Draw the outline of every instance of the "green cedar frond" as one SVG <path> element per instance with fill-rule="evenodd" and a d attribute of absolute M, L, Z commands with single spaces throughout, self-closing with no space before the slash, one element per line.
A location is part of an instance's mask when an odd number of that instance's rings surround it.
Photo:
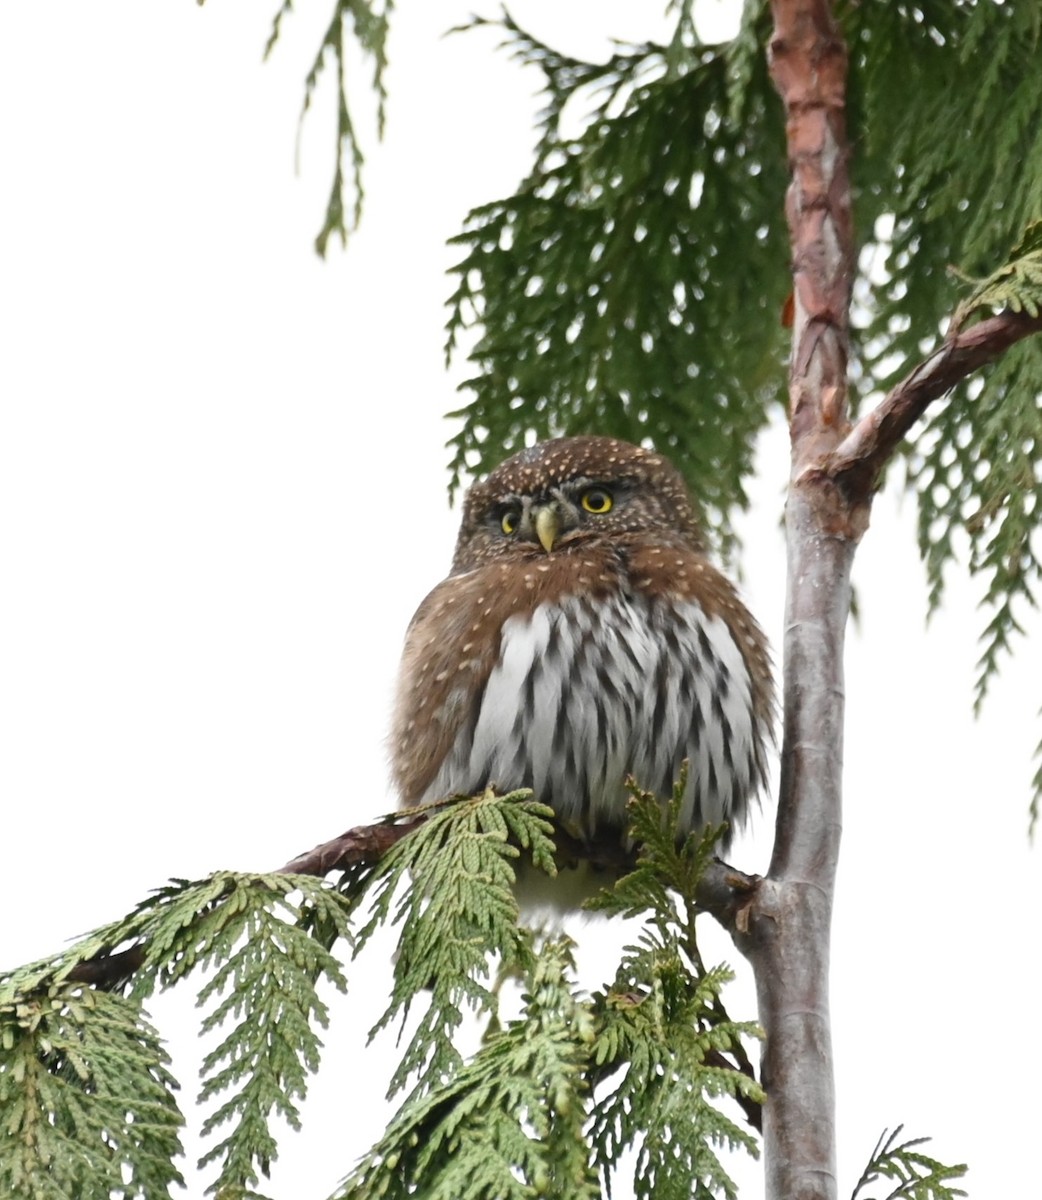
<path fill-rule="evenodd" d="M 760 1099 L 759 1087 L 743 1072 L 742 1038 L 758 1031 L 728 1018 L 719 997 L 728 969 L 703 970 L 694 935 L 693 907 L 670 888 L 693 890 L 714 838 L 676 840 L 681 780 L 669 805 L 633 787 L 633 834 L 644 841 L 637 867 L 622 883 L 626 911 L 647 913 L 639 943 L 627 949 L 612 987 L 590 1001 L 575 994 L 571 945 L 565 938 L 535 948 L 530 932 L 519 928 L 513 885 L 519 846 L 544 870 L 554 871 L 551 814 L 523 792 L 501 797 L 488 794 L 429 807 L 428 816 L 351 894 L 307 876 L 219 874 L 197 883 L 176 881 L 63 954 L 0 979 L 0 1100 L 0 1179 L 15 1194 L 44 1198 L 169 1195 L 181 1121 L 158 1041 L 139 1008 L 143 997 L 202 968 L 212 972 L 200 992 L 204 1033 L 221 1029 L 223 1039 L 204 1060 L 201 1101 L 223 1100 L 204 1123 L 203 1133 L 225 1132 L 199 1165 L 220 1165 L 209 1192 L 242 1200 L 263 1200 L 256 1186 L 276 1156 L 270 1121 L 276 1115 L 295 1127 L 309 1072 L 317 1068 L 327 1011 L 315 988 L 319 979 L 346 986 L 330 946 L 349 935 L 348 919 L 364 888 L 371 888 L 372 916 L 354 944 L 362 945 L 381 920 L 402 924 L 392 1001 L 378 1028 L 404 1015 L 422 990 L 428 1005 L 391 1088 L 417 1080 L 384 1137 L 341 1190 L 341 1196 L 411 1195 L 418 1186 L 425 1197 L 599 1196 L 623 1145 L 637 1148 L 638 1196 L 654 1185 L 667 1194 L 726 1195 L 732 1192 L 716 1153 L 721 1145 L 755 1147 L 751 1136 L 713 1105 L 721 1097 Z M 452 1043 L 467 1008 L 493 1012 L 495 993 L 485 984 L 493 958 L 524 981 L 521 1016 L 489 1031 L 478 1053 L 466 1062 Z M 125 985 L 132 995 L 90 989 L 68 977 L 76 964 L 127 943 L 137 946 L 140 965 Z M 396 899 L 408 873 L 413 883 L 403 899 Z"/>
<path fill-rule="evenodd" d="M 679 816 L 685 784 L 686 766 L 667 805 L 631 784 L 631 834 L 640 846 L 637 867 L 588 907 L 630 916 L 644 910 L 647 922 L 636 944 L 627 947 L 612 986 L 594 999 L 599 1029 L 592 1056 L 600 1078 L 612 1075 L 610 1092 L 597 1099 L 590 1132 L 605 1176 L 624 1148 L 637 1147 L 634 1187 L 638 1198 L 735 1196 L 735 1188 L 716 1152 L 723 1146 L 758 1153 L 755 1138 L 714 1103 L 723 1096 L 763 1103 L 763 1092 L 752 1076 L 741 1039 L 763 1037 L 755 1023 L 731 1021 L 721 1000 L 721 989 L 734 975 L 725 965 L 705 970 L 696 941 L 694 888 L 714 853 L 720 829 L 679 838 Z"/>
<path fill-rule="evenodd" d="M 428 1009 L 396 1075 L 395 1089 L 413 1072 L 421 1076 L 383 1136 L 337 1193 L 335 1200 L 422 1195 L 427 1199 L 599 1196 L 598 1178 L 609 1184 L 622 1148 L 637 1150 L 637 1196 L 732 1196 L 735 1190 L 718 1157 L 721 1147 L 741 1147 L 756 1153 L 755 1137 L 716 1105 L 726 1097 L 762 1102 L 762 1091 L 743 1069 L 742 1038 L 761 1036 L 757 1026 L 729 1020 L 719 996 L 731 973 L 727 968 L 702 969 L 692 913 L 671 889 L 694 889 L 716 837 L 676 839 L 682 778 L 669 805 L 633 786 L 631 833 L 642 845 L 637 868 L 618 885 L 625 895 L 612 906 L 604 896 L 597 907 L 646 915 L 646 924 L 637 945 L 627 948 L 612 985 L 589 1001 L 574 993 L 570 944 L 564 939 L 537 947 L 516 927 L 517 911 L 511 889 L 516 856 L 507 838 L 532 845 L 551 866 L 547 812 L 522 793 L 509 797 L 481 796 L 436 807 L 434 815 L 393 850 L 374 896 L 374 914 L 361 939 L 389 917 L 402 922 L 394 999 L 380 1026 L 406 1012 L 420 990 L 429 989 Z M 523 978 L 523 1014 L 503 1027 L 495 1020 L 478 1051 L 466 1061 L 451 1043 L 465 1004 L 488 1012 L 495 1000 L 484 984 L 492 951 Z M 408 870 L 413 890 L 394 906 L 393 897 Z"/>
<path fill-rule="evenodd" d="M 629 1146 L 638 1148 L 633 1184 L 638 1198 L 735 1196 L 735 1188 L 718 1155 L 719 1148 L 741 1148 L 757 1156 L 756 1137 L 716 1105 L 721 1097 L 745 1097 L 761 1104 L 765 1096 L 757 1083 L 723 1056 L 740 1046 L 741 1038 L 762 1036 L 756 1024 L 728 1020 L 720 1002 L 720 989 L 734 976 L 726 966 L 694 972 L 677 936 L 662 936 L 662 930 L 645 929 L 637 945 L 628 947 L 612 988 L 597 998 L 598 1032 L 592 1055 L 602 1077 L 612 1074 L 607 1092 L 595 1105 L 590 1133 L 600 1162 L 606 1171 Z"/>
<path fill-rule="evenodd" d="M 267 61 L 278 41 L 282 31 L 282 23 L 292 10 L 293 0 L 281 0 L 280 5 L 273 19 L 271 31 L 263 53 L 263 60 Z"/>
<path fill-rule="evenodd" d="M 987 275 L 955 312 L 954 326 L 983 311 L 1004 307 L 1036 314 L 1042 302 L 1042 92 L 1036 85 L 1042 21 L 1038 6 L 931 2 L 923 5 L 846 6 L 842 15 L 851 46 L 851 126 L 859 147 L 854 176 L 861 184 L 860 210 L 863 225 L 889 213 L 894 229 L 885 242 L 885 272 L 866 297 L 860 383 L 865 393 L 889 387 L 938 342 L 940 321 L 956 300 L 956 276 Z M 942 598 L 945 570 L 965 548 L 962 531 L 969 534 L 969 570 L 983 575 L 991 618 L 983 633 L 977 690 L 978 707 L 1019 624 L 1017 612 L 1033 601 L 1040 568 L 1035 540 L 1042 488 L 1042 337 L 1020 342 L 983 376 L 958 386 L 911 451 L 908 477 L 919 495 L 919 545 L 927 568 L 931 612 Z M 904 100 L 908 78 L 915 78 L 913 118 Z M 1035 779 L 1035 808 L 1042 793 L 1042 778 Z"/>
<path fill-rule="evenodd" d="M 75 967 L 98 956 L 111 954 L 124 944 L 149 945 L 148 964 L 133 979 L 133 994 L 141 999 L 150 995 L 158 981 L 164 984 L 173 980 L 161 976 L 167 957 L 178 956 L 179 962 L 166 968 L 180 973 L 194 965 L 198 950 L 197 941 L 205 940 L 205 930 L 219 927 L 230 911 L 220 906 L 230 886 L 231 873 L 220 873 L 208 879 L 195 883 L 175 879 L 168 885 L 155 891 L 126 917 L 87 934 L 65 950 L 49 957 L 0 974 L 0 1004 L 9 1003 L 65 979 Z"/>
<path fill-rule="evenodd" d="M 401 925 L 391 1002 L 370 1036 L 400 1018 L 404 1020 L 417 996 L 424 992 L 428 1006 L 391 1082 L 390 1095 L 398 1092 L 414 1074 L 417 1092 L 429 1088 L 459 1068 L 461 1059 L 452 1041 L 467 1008 L 478 1012 L 494 1010 L 495 996 L 486 984 L 494 957 L 507 969 L 526 966 L 532 956 L 529 941 L 518 925 L 519 914 L 514 889 L 518 845 L 530 853 L 536 868 L 554 874 L 551 810 L 533 801 L 528 790 L 497 797 L 491 790 L 475 797 L 458 799 L 436 808 L 426 822 L 394 847 L 373 874 L 373 917 L 358 936 L 356 954 L 377 926 L 390 918 L 393 900 L 407 874 L 411 880 L 394 909 L 393 923 Z"/>
<path fill-rule="evenodd" d="M 972 315 L 1009 309 L 1014 312 L 1024 312 L 1036 318 L 1042 308 L 1042 219 L 1031 224 L 1007 258 L 1006 263 L 986 279 L 978 281 L 972 293 L 960 303 L 952 320 L 952 330 L 958 330 Z"/>
<path fill-rule="evenodd" d="M 309 110 L 319 79 L 327 64 L 327 51 L 334 61 L 337 93 L 337 126 L 334 175 L 322 228 L 316 238 L 315 247 L 320 256 L 325 257 L 330 238 L 337 234 L 344 246 L 360 220 L 364 197 L 362 174 L 364 157 L 350 112 L 345 62 L 350 49 L 345 45 L 348 25 L 352 27 L 353 37 L 363 55 L 371 60 L 373 68 L 372 83 L 377 99 L 378 136 L 382 137 L 385 117 L 386 91 L 383 77 L 388 63 L 386 52 L 390 17 L 395 0 L 336 0 L 333 13 L 305 82 L 305 91 L 300 120 L 302 124 Z M 264 51 L 265 59 L 271 54 L 281 34 L 282 21 L 292 8 L 292 0 L 283 0 L 274 18 L 270 35 Z M 350 155 L 350 169 L 344 164 Z"/>
<path fill-rule="evenodd" d="M 344 991 L 346 984 L 340 965 L 328 948 L 337 937 L 348 937 L 348 918 L 354 901 L 318 878 L 282 874 L 252 875 L 221 872 L 201 882 L 174 881 L 145 900 L 127 917 L 91 934 L 63 953 L 0 978 L 0 1013 L 64 1011 L 71 1001 L 52 1002 L 48 997 L 78 997 L 71 1016 L 81 1023 L 82 1053 L 66 1035 L 52 1055 L 53 1034 L 37 1019 L 28 1028 L 42 1072 L 63 1080 L 71 1069 L 84 1084 L 82 1097 L 40 1077 L 41 1106 L 68 1142 L 63 1153 L 74 1159 L 91 1149 L 90 1130 L 101 1127 L 115 1146 L 133 1145 L 150 1127 L 124 1099 L 119 1117 L 100 1082 L 97 1040 L 111 1003 L 124 1017 L 123 1043 L 112 1043 L 103 1082 L 122 1097 L 122 1079 L 158 1069 L 143 1051 L 134 1051 L 134 1038 L 148 1050 L 156 1040 L 139 1007 L 156 986 L 168 987 L 198 968 L 217 970 L 200 992 L 200 1004 L 214 1003 L 202 1026 L 204 1031 L 235 1022 L 203 1064 L 201 1101 L 231 1093 L 204 1125 L 205 1134 L 228 1122 L 229 1134 L 203 1157 L 200 1166 L 220 1162 L 219 1176 L 210 1189 L 223 1196 L 254 1197 L 258 1172 L 266 1174 L 276 1152 L 268 1121 L 274 1113 L 295 1127 L 308 1073 L 317 1069 L 321 1043 L 314 1029 L 328 1024 L 327 1008 L 315 989 L 320 979 Z M 141 946 L 143 961 L 130 980 L 128 998 L 64 982 L 75 966 L 126 942 Z M 164 1159 L 168 1179 L 178 1178 L 170 1157 L 180 1149 L 174 1137 L 149 1152 Z M 126 1094 L 152 1096 L 143 1083 Z M 73 1189 L 65 1195 L 95 1195 Z M 164 1071 L 161 1082 L 174 1086 Z M 125 1162 L 133 1150 L 121 1149 Z"/>
<path fill-rule="evenodd" d="M 108 1200 L 112 1196 L 153 1200 L 171 1195 L 171 1184 L 184 1184 L 173 1160 L 183 1152 L 178 1133 L 184 1122 L 173 1094 L 178 1086 L 165 1067 L 169 1061 L 138 1000 L 74 985 L 57 983 L 30 996 L 0 1004 L 0 1195 L 29 1200 Z"/>
<path fill-rule="evenodd" d="M 536 1196 L 595 1200 L 600 1194 L 583 1131 L 590 1105 L 586 1071 L 594 1035 L 589 1003 L 576 998 L 570 979 L 574 966 L 568 938 L 544 944 L 538 957 L 527 955 L 524 965 L 526 991 L 522 1015 L 489 1037 L 473 1059 L 425 1095 L 413 1093 L 384 1135 L 335 1194 L 333 1200 L 366 1200 L 377 1196 L 392 1200 L 421 1194 L 425 1200 L 516 1200 Z"/>
<path fill-rule="evenodd" d="M 317 1070 L 322 1044 L 314 1029 L 328 1027 L 328 1009 L 317 993 L 316 982 L 321 979 L 343 992 L 348 986 L 336 957 L 300 924 L 313 924 L 313 909 L 321 909 L 326 920 L 335 921 L 342 936 L 347 936 L 345 899 L 317 880 L 277 877 L 276 902 L 252 904 L 256 891 L 253 879 L 232 899 L 242 918 L 234 932 L 237 948 L 230 954 L 224 949 L 218 969 L 198 994 L 200 1006 L 218 1000 L 201 1024 L 203 1032 L 225 1027 L 229 1018 L 237 1021 L 203 1062 L 200 1103 L 228 1093 L 227 1098 L 202 1125 L 204 1136 L 231 1122 L 230 1132 L 201 1158 L 200 1167 L 219 1162 L 220 1173 L 208 1191 L 219 1195 L 251 1195 L 259 1173 L 267 1175 L 278 1150 L 269 1124 L 274 1113 L 294 1128 L 299 1128 L 298 1102 L 306 1095 L 308 1074 Z M 293 903 L 288 896 L 298 890 L 305 892 L 305 904 Z"/>
<path fill-rule="evenodd" d="M 468 356 L 477 371 L 463 386 L 472 394 L 453 445 L 453 486 L 466 471 L 487 469 L 531 438 L 593 431 L 651 443 L 674 457 L 695 489 L 706 525 L 726 538 L 732 511 L 743 506 L 755 435 L 767 422 L 768 401 L 780 395 L 785 335 L 778 318 L 788 285 L 786 231 L 775 199 L 785 188 L 781 119 L 760 48 L 743 59 L 734 47 L 699 47 L 681 32 L 670 44 L 619 48 L 604 63 L 587 63 L 556 53 L 504 15 L 501 22 L 514 56 L 543 70 L 545 98 L 534 167 L 515 195 L 473 209 L 454 243 L 462 248 L 447 328 L 447 353 L 456 350 L 465 329 L 479 327 Z M 578 93 L 592 112 L 586 132 L 571 138 L 561 128 L 563 109 Z M 743 124 L 731 121 L 736 63 L 755 80 L 742 101 Z"/>
<path fill-rule="evenodd" d="M 1025 228 L 1042 216 L 1042 95 L 1036 85 L 1040 30 L 1038 6 L 937 2 L 918 5 L 842 5 L 839 15 L 850 46 L 849 122 L 856 155 L 852 162 L 860 225 L 871 241 L 878 218 L 886 216 L 894 231 L 884 239 L 886 274 L 871 281 L 858 322 L 864 329 L 861 389 L 867 394 L 904 375 L 922 356 L 924 342 L 935 342 L 940 323 L 954 307 L 958 291 L 950 265 L 973 277 L 990 274 Z"/>
<path fill-rule="evenodd" d="M 1036 337 L 1013 346 L 983 379 L 957 386 L 908 461 L 908 472 L 919 494 L 919 544 L 928 572 L 931 611 L 940 603 L 947 566 L 961 556 L 984 584 L 983 604 L 989 617 L 982 633 L 975 706 L 979 709 L 1005 655 L 1010 652 L 1014 636 L 1023 633 L 1021 618 L 1026 611 L 1037 606 L 1037 594 L 1042 575 L 1038 522 L 1042 509 L 1042 362 Z M 1034 779 L 1035 808 L 1042 793 L 1042 774 Z"/>
<path fill-rule="evenodd" d="M 930 1140 L 923 1137 L 898 1143 L 903 1127 L 899 1125 L 891 1134 L 884 1130 L 861 1177 L 852 1194 L 852 1200 L 878 1200 L 877 1196 L 869 1196 L 865 1190 L 879 1179 L 886 1179 L 897 1184 L 879 1196 L 884 1200 L 948 1200 L 967 1195 L 964 1191 L 950 1185 L 949 1181 L 962 1178 L 966 1172 L 966 1165 L 947 1166 L 921 1153 L 917 1148 Z"/>
<path fill-rule="evenodd" d="M 669 889 L 676 893 L 688 904 L 693 904 L 696 885 L 712 858 L 725 827 L 708 827 L 695 833 L 682 833 L 680 821 L 689 766 L 685 760 L 668 802 L 664 803 L 653 793 L 645 791 L 632 779 L 626 780 L 631 799 L 627 803 L 630 835 L 638 847 L 637 862 L 634 870 L 585 905 L 591 910 L 622 915 L 635 915 L 643 910 L 651 911 L 658 920 L 672 921 L 676 911 Z"/>
<path fill-rule="evenodd" d="M 985 277 L 958 309 L 955 325 L 996 305 L 1037 313 L 1042 295 L 1039 222 L 1042 217 L 1042 90 L 1036 85 L 1042 41 L 1042 11 L 1038 6 L 934 1 L 918 5 L 843 5 L 840 14 L 852 53 L 847 113 L 857 154 L 852 164 L 861 227 L 876 236 L 882 261 L 860 292 L 861 355 L 854 374 L 863 396 L 886 390 L 940 343 L 943 318 L 957 306 L 960 278 Z M 1037 525 L 1042 484 L 1042 336 L 1026 338 L 981 376 L 958 386 L 910 451 L 908 478 L 919 494 L 919 546 L 927 569 L 931 612 L 942 597 L 946 568 L 963 557 L 983 577 L 990 620 L 983 632 L 977 691 L 977 707 L 1019 627 L 1019 614 L 1032 600 L 1038 579 Z M 1035 777 L 1033 811 L 1042 799 L 1042 777 Z"/>

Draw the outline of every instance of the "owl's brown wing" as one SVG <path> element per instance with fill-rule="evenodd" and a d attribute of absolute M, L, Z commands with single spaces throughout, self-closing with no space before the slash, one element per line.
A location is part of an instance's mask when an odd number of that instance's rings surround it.
<path fill-rule="evenodd" d="M 444 579 L 422 602 L 408 627 L 399 673 L 391 737 L 392 769 L 402 807 L 419 803 L 462 727 L 476 718 L 478 704 L 499 649 L 498 629 L 505 617 L 502 592 L 495 596 L 484 581 L 488 568 Z"/>
<path fill-rule="evenodd" d="M 532 613 L 539 605 L 578 590 L 598 600 L 616 583 L 619 568 L 607 569 L 617 554 L 607 547 L 581 554 L 533 555 L 488 564 L 443 580 L 422 602 L 407 631 L 400 669 L 391 738 L 392 770 L 402 806 L 420 803 L 459 734 L 476 725 L 486 684 L 500 656 L 503 627 L 510 617 Z"/>

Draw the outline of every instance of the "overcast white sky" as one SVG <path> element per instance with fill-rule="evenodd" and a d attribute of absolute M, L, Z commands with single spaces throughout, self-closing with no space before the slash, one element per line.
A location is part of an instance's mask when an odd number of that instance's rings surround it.
<path fill-rule="evenodd" d="M 104 5 L 56 2 L 5 6 L 0 18 L 0 573 L 0 796 L 4 814 L 0 906 L 0 964 L 23 962 L 120 913 L 171 875 L 196 877 L 219 867 L 266 869 L 390 806 L 382 738 L 402 634 L 414 607 L 447 568 L 456 522 L 445 501 L 446 423 L 465 364 L 446 374 L 441 355 L 446 246 L 467 208 L 511 190 L 526 166 L 536 81 L 493 52 L 493 34 L 440 39 L 474 2 L 402 3 L 392 38 L 388 138 L 369 152 L 367 216 L 349 250 L 320 263 L 311 250 L 331 172 L 332 94 L 323 88 L 304 131 L 299 178 L 292 166 L 303 79 L 328 17 L 328 5 L 299 5 L 270 64 L 260 64 L 274 3 L 112 0 Z M 938 1158 L 969 1161 L 971 1195 L 1019 1194 L 1037 1175 L 1040 860 L 1026 840 L 1026 804 L 1041 700 L 1038 642 L 1024 644 L 980 722 L 969 715 L 977 628 L 973 591 L 954 580 L 944 612 L 924 631 L 925 592 L 913 545 L 914 505 L 882 497 L 856 567 L 864 621 L 849 645 L 845 841 L 835 922 L 833 996 L 840 1120 L 840 1195 L 847 1195 L 884 1124 L 932 1136 Z M 303 1135 L 288 1140 L 272 1186 L 275 1197 L 324 1197 L 382 1128 L 386 1052 L 364 1056 L 364 1031 L 378 1012 L 387 969 L 374 957 L 353 967 L 354 996 L 335 1007 L 326 1070 L 316 1081 Z M 783 438 L 765 444 L 744 556 L 748 599 L 778 646 L 785 573 L 777 527 L 788 460 Z M 606 38 L 654 35 L 659 5 L 516 0 L 515 16 L 571 50 L 597 55 Z M 154 1005 L 190 1098 L 194 1047 L 183 998 Z M 770 822 L 733 854 L 747 870 L 766 866 Z M 586 933 L 592 983 L 605 964 L 603 931 Z M 761 1193 L 757 1168 L 742 1173 L 744 1200 Z M 752 1013 L 747 979 L 731 1008 Z M 721 936 L 713 953 L 742 965 Z M 191 1200 L 206 1183 L 189 1170 Z"/>

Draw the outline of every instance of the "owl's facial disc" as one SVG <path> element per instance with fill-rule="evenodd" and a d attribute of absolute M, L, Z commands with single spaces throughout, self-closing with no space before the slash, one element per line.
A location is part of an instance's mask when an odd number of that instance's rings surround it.
<path fill-rule="evenodd" d="M 612 509 L 611 493 L 603 487 L 590 487 L 586 481 L 581 481 L 581 486 L 554 487 L 539 495 L 522 497 L 519 515 L 516 509 L 509 510 L 502 524 L 503 532 L 527 542 L 538 543 L 547 554 L 558 548 L 574 534 L 578 534 L 589 522 L 587 512 L 598 516 Z"/>

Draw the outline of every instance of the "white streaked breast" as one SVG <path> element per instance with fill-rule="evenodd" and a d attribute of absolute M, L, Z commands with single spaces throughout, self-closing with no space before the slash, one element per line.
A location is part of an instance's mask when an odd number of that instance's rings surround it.
<path fill-rule="evenodd" d="M 688 828 L 727 820 L 740 822 L 758 782 L 758 749 L 764 733 L 756 726 L 748 671 L 739 648 L 721 617 L 709 618 L 697 603 L 651 600 L 636 592 L 596 604 L 580 596 L 538 606 L 531 615 L 510 617 L 503 625 L 499 658 L 485 686 L 475 723 L 462 728 L 424 798 L 475 792 L 491 783 L 504 790 L 528 785 L 580 836 L 625 826 L 625 775 L 633 774 L 641 786 L 666 796 L 684 758 L 691 762 L 683 817 Z"/>

